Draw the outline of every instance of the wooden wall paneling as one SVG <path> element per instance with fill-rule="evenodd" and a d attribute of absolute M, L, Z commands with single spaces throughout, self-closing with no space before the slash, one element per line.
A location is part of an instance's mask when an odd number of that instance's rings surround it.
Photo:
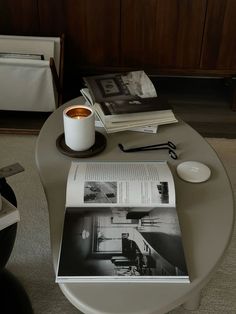
<path fill-rule="evenodd" d="M 37 0 L 0 0 L 0 35 L 34 35 L 38 33 L 38 29 L 39 25 L 37 7 Z"/>
<path fill-rule="evenodd" d="M 39 32 L 41 36 L 61 36 L 65 31 L 65 23 L 64 2 L 66 1 L 60 0 L 38 0 L 39 23 Z"/>
<path fill-rule="evenodd" d="M 202 40 L 206 8 L 206 0 L 194 0 L 196 1 L 188 0 L 168 0 L 166 1 L 158 0 L 157 17 L 158 21 L 157 26 L 157 41 L 160 45 L 156 48 L 156 53 L 158 56 L 158 63 L 160 67 L 169 67 L 181 69 L 195 68 L 199 68 L 200 62 Z"/>
<path fill-rule="evenodd" d="M 206 0 L 152 0 L 148 1 L 142 0 L 122 0 L 122 11 L 121 15 L 122 27 L 121 35 L 122 59 L 124 65 L 127 64 L 146 66 L 144 65 L 160 68 L 192 68 L 199 67 L 200 61 L 202 39 L 206 7 Z"/>
<path fill-rule="evenodd" d="M 112 65 L 117 65 L 119 61 L 120 37 L 120 0 L 101 0 L 97 1 L 91 0 L 67 0 L 65 5 L 64 12 L 66 16 L 66 23 L 65 30 L 66 40 L 68 44 L 66 53 L 68 58 L 70 59 L 71 65 L 76 64 L 80 67 L 100 67 Z"/>
<path fill-rule="evenodd" d="M 155 57 L 154 51 L 157 44 L 155 41 L 155 33 L 157 4 L 157 0 L 148 0 L 150 1 L 142 0 L 121 0 L 121 64 L 124 66 L 134 66 L 141 67 L 145 64 L 152 64 L 156 62 Z"/>
<path fill-rule="evenodd" d="M 218 1 L 212 0 L 208 0 L 208 5 L 207 10 L 205 30 L 204 35 L 202 52 L 201 63 L 201 69 L 212 69 L 231 70 L 236 69 L 236 0 L 224 0 Z"/>

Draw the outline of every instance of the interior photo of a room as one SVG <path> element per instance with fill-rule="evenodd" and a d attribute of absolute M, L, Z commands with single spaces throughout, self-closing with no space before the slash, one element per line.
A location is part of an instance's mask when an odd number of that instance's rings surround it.
<path fill-rule="evenodd" d="M 153 276 L 171 278 L 184 276 L 188 275 L 182 244 L 180 228 L 177 215 L 173 208 L 123 208 L 113 207 L 99 213 L 99 209 L 89 208 L 78 216 L 78 209 L 74 208 L 67 209 L 65 218 L 64 233 L 61 246 L 61 253 L 58 273 L 58 277 L 73 277 L 81 278 L 83 282 L 83 277 L 110 276 Z"/>

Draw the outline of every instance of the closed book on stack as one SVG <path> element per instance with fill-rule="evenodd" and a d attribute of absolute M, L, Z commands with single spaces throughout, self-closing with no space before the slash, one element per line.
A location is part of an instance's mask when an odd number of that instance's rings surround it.
<path fill-rule="evenodd" d="M 177 122 L 177 120 L 174 115 L 170 107 L 165 99 L 158 97 L 153 97 L 151 98 L 141 98 L 129 100 L 116 100 L 108 102 L 95 103 L 94 108 L 96 112 L 103 124 L 108 133 L 110 133 L 123 130 L 127 130 L 133 127 L 138 127 L 148 125 L 159 125 Z"/>

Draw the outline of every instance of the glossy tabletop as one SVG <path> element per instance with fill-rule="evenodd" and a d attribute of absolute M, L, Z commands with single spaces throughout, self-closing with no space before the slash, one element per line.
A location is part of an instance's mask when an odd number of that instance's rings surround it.
<path fill-rule="evenodd" d="M 138 314 L 165 313 L 185 302 L 190 308 L 192 304 L 197 303 L 200 290 L 209 280 L 221 261 L 230 241 L 234 222 L 234 209 L 233 196 L 230 183 L 223 165 L 215 152 L 207 142 L 199 134 L 183 121 L 174 124 L 160 126 L 157 134 L 151 134 L 128 131 L 108 135 L 102 129 L 98 130 L 104 133 L 107 139 L 107 147 L 103 152 L 86 160 L 125 160 L 129 161 L 136 160 L 167 160 L 175 179 L 177 210 L 179 217 L 187 263 L 191 280 L 190 284 L 152 283 L 90 283 L 82 284 L 76 283 L 60 284 L 60 288 L 73 305 L 86 314 L 113 314 L 117 313 Z M 56 146 L 56 140 L 63 131 L 63 124 L 62 113 L 64 108 L 72 104 L 83 103 L 83 97 L 73 100 L 58 108 L 46 121 L 39 134 L 36 147 L 36 162 L 48 203 L 51 243 L 54 268 L 56 271 L 61 238 L 65 208 L 66 181 L 71 162 L 74 158 L 68 157 L 59 152 Z M 184 161 L 201 161 L 211 169 L 211 176 L 208 181 L 201 183 L 189 183 L 179 178 L 175 168 Z M 122 152 L 118 147 L 118 142 L 128 146 L 138 146 L 161 143 L 169 140 L 175 143 L 177 147 L 178 160 L 169 159 L 167 151 L 156 151 L 129 153 Z"/>

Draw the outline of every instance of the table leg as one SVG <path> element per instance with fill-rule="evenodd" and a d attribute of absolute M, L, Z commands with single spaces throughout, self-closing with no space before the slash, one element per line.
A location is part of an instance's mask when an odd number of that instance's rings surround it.
<path fill-rule="evenodd" d="M 233 86 L 232 96 L 232 100 L 231 107 L 232 111 L 236 111 L 236 86 Z"/>
<path fill-rule="evenodd" d="M 29 298 L 24 288 L 15 276 L 11 273 L 5 269 L 4 269 L 0 271 L 0 293 L 1 297 L 0 308 L 1 314 L 17 313 L 18 314 L 33 314 L 33 309 Z"/>
<path fill-rule="evenodd" d="M 225 88 L 226 86 L 230 94 L 231 109 L 232 111 L 236 111 L 236 89 L 235 76 L 227 78 L 225 78 L 224 81 Z"/>
<path fill-rule="evenodd" d="M 199 308 L 201 297 L 201 291 L 197 291 L 199 292 L 195 292 L 183 305 L 183 307 L 187 310 L 197 310 Z"/>
<path fill-rule="evenodd" d="M 0 231 L 0 313 L 3 314 L 15 313 L 20 314 L 33 314 L 33 309 L 29 298 L 22 285 L 15 276 L 5 269 L 5 265 L 6 265 L 12 251 L 15 240 L 17 228 L 17 223 L 15 223 Z M 0 191 L 2 196 L 15 206 L 17 206 L 17 202 L 14 191 L 12 189 L 7 183 L 5 178 L 0 178 Z"/>

